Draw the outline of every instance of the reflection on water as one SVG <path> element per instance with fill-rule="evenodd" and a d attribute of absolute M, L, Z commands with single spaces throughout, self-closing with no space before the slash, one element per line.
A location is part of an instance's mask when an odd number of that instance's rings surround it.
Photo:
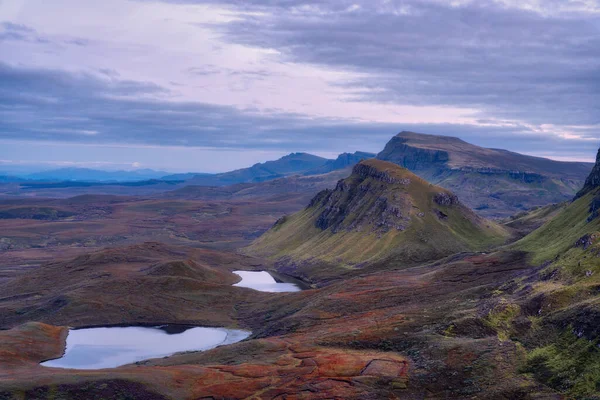
<path fill-rule="evenodd" d="M 276 282 L 274 278 L 266 271 L 255 272 L 245 271 L 232 271 L 243 279 L 238 283 L 233 286 L 249 288 L 265 292 L 296 292 L 301 290 L 295 283 L 282 283 Z"/>
<path fill-rule="evenodd" d="M 66 351 L 63 357 L 42 363 L 43 366 L 60 368 L 93 369 L 112 368 L 148 359 L 168 356 L 178 352 L 207 350 L 218 346 L 238 342 L 248 337 L 251 333 L 247 331 L 218 328 L 186 327 L 166 325 L 159 327 L 108 327 L 70 330 L 67 339 Z"/>

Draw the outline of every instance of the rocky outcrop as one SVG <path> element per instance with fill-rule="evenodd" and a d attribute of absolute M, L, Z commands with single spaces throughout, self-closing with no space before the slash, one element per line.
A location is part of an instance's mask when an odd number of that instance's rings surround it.
<path fill-rule="evenodd" d="M 596 242 L 600 236 L 600 234 L 596 232 L 597 233 L 587 234 L 577 240 L 576 244 L 575 242 L 575 247 L 579 247 L 584 249 L 585 250 L 586 250 Z"/>
<path fill-rule="evenodd" d="M 406 178 L 395 178 L 385 170 L 381 170 L 373 166 L 361 163 L 355 166 L 352 174 L 364 179 L 368 178 L 372 178 L 388 184 L 399 184 L 406 185 L 410 184 L 410 179 Z"/>
<path fill-rule="evenodd" d="M 408 201 L 394 191 L 391 187 L 397 185 L 406 186 L 411 184 L 410 178 L 396 176 L 388 171 L 369 164 L 359 163 L 354 167 L 352 176 L 348 179 L 339 181 L 334 191 L 322 191 L 311 202 L 309 207 L 320 206 L 323 210 L 316 220 L 315 226 L 322 230 L 331 229 L 334 233 L 342 230 L 351 231 L 363 231 L 368 225 L 370 230 L 380 233 L 384 233 L 394 229 L 400 231 L 404 231 L 410 223 L 409 211 L 410 205 Z"/>
<path fill-rule="evenodd" d="M 595 196 L 590 205 L 590 209 L 589 210 L 590 214 L 588 218 L 588 222 L 590 222 L 600 216 L 600 193 Z"/>
<path fill-rule="evenodd" d="M 586 180 L 584 186 L 577 194 L 573 200 L 576 200 L 599 188 L 600 186 L 600 148 L 597 154 L 596 162 L 590 174 Z M 590 214 L 587 220 L 589 222 L 596 219 L 600 216 L 600 192 L 598 192 L 592 200 L 590 204 L 589 212 Z"/>
<path fill-rule="evenodd" d="M 439 205 L 444 206 L 449 206 L 456 205 L 460 203 L 457 196 L 456 195 L 444 192 L 440 192 L 434 196 L 434 202 Z"/>
<path fill-rule="evenodd" d="M 576 195 L 575 200 L 585 195 L 595 189 L 600 187 L 600 148 L 597 154 L 596 162 L 590 174 L 586 180 L 584 186 L 580 192 Z"/>

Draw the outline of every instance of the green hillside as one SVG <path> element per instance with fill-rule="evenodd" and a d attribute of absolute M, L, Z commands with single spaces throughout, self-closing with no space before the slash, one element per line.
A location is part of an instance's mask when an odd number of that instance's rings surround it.
<path fill-rule="evenodd" d="M 322 261 L 350 266 L 391 257 L 393 260 L 411 263 L 435 259 L 457 252 L 479 250 L 503 243 L 508 236 L 507 230 L 496 223 L 483 219 L 461 204 L 451 192 L 428 183 L 406 169 L 391 163 L 373 159 L 362 162 L 355 167 L 351 176 L 339 182 L 335 190 L 329 190 L 319 193 L 304 210 L 289 217 L 284 217 L 269 231 L 258 239 L 247 249 L 249 253 L 274 258 L 286 257 L 298 261 Z"/>

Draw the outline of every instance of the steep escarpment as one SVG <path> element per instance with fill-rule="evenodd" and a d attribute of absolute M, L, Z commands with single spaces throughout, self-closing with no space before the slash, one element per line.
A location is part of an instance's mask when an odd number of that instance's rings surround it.
<path fill-rule="evenodd" d="M 578 193 L 576 197 L 577 198 L 581 197 L 592 191 L 596 190 L 600 185 L 600 148 L 597 154 L 596 162 L 583 187 Z"/>
<path fill-rule="evenodd" d="M 395 163 L 408 169 L 431 182 L 459 194 L 460 200 L 483 216 L 497 218 L 509 216 L 533 207 L 557 203 L 571 199 L 581 187 L 592 166 L 588 163 L 562 162 L 524 155 L 504 150 L 484 148 L 470 144 L 460 139 L 451 137 L 421 134 L 410 132 L 401 132 L 391 140 L 376 158 Z"/>
<path fill-rule="evenodd" d="M 268 232 L 247 248 L 250 253 L 277 258 L 290 258 L 295 261 L 310 262 L 322 261 L 339 264 L 352 265 L 377 261 L 386 258 L 409 263 L 434 259 L 457 252 L 480 249 L 503 242 L 508 233 L 501 227 L 478 216 L 462 204 L 454 194 L 442 188 L 432 185 L 409 171 L 394 164 L 373 159 L 361 162 L 355 166 L 350 177 L 339 182 L 334 190 L 327 190 L 318 194 L 304 211 L 282 219 Z"/>

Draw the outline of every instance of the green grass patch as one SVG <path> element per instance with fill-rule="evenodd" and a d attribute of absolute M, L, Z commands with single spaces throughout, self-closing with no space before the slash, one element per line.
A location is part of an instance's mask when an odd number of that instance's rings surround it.
<path fill-rule="evenodd" d="M 535 264 L 541 264 L 547 261 L 552 261 L 565 253 L 574 246 L 577 240 L 586 234 L 600 230 L 600 217 L 588 222 L 590 205 L 595 193 L 589 193 L 568 206 L 564 211 L 538 229 L 519 241 L 515 243 L 512 247 L 518 250 L 522 250 L 532 253 L 531 261 Z"/>
<path fill-rule="evenodd" d="M 564 332 L 553 344 L 535 349 L 528 354 L 526 362 L 522 372 L 531 374 L 539 381 L 563 393 L 578 399 L 600 399 L 600 349 L 597 342 L 592 342 L 578 337 L 570 332 Z"/>

